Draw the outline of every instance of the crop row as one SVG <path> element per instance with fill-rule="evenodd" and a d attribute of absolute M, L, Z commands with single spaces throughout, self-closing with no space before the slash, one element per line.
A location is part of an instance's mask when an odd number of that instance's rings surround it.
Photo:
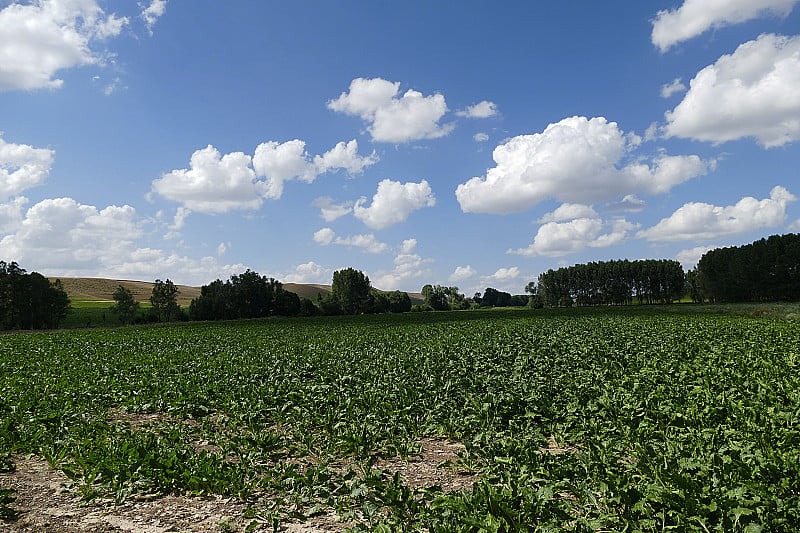
<path fill-rule="evenodd" d="M 487 312 L 272 320 L 5 336 L 0 339 L 0 454 L 36 453 L 67 473 L 85 498 L 107 497 L 122 502 L 132 494 L 178 492 L 231 494 L 251 502 L 252 524 L 302 518 L 330 508 L 360 529 L 451 531 L 794 531 L 800 523 L 800 330 L 797 323 L 736 317 L 624 310 L 619 312 L 570 310 L 561 312 Z M 380 462 L 381 458 L 412 456 L 424 437 L 448 437 L 466 446 L 459 468 L 475 475 L 473 487 L 455 491 L 412 485 Z"/>

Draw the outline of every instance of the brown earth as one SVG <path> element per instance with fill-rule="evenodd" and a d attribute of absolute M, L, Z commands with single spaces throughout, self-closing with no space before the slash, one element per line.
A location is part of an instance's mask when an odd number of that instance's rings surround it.
<path fill-rule="evenodd" d="M 51 469 L 45 461 L 32 457 L 19 456 L 14 459 L 16 471 L 0 475 L 0 487 L 14 489 L 16 499 L 11 506 L 22 514 L 15 520 L 0 520 L 0 532 L 29 533 L 168 533 L 175 532 L 198 533 L 202 532 L 239 533 L 244 531 L 253 520 L 242 517 L 250 505 L 237 499 L 219 496 L 197 497 L 174 495 L 135 497 L 118 506 L 109 501 L 96 501 L 88 505 L 74 492 L 69 489 L 70 481 L 62 472 Z M 345 527 L 333 512 L 313 517 L 303 523 L 282 523 L 278 531 L 289 533 L 330 533 L 342 531 Z M 256 514 L 254 533 L 272 532 L 272 525 L 263 520 L 259 521 Z"/>
<path fill-rule="evenodd" d="M 142 302 L 149 301 L 154 283 L 149 282 L 126 280 L 116 280 L 100 278 L 82 278 L 50 277 L 51 281 L 59 280 L 70 299 L 81 299 L 113 301 L 113 293 L 120 285 L 131 291 L 134 300 Z M 176 285 L 178 289 L 177 300 L 180 305 L 187 305 L 192 299 L 200 296 L 200 288 L 183 285 Z"/>
<path fill-rule="evenodd" d="M 72 483 L 62 472 L 51 468 L 44 460 L 31 456 L 15 456 L 15 471 L 0 475 L 0 488 L 15 490 L 13 508 L 22 513 L 16 520 L 0 520 L 0 532 L 29 533 L 135 533 L 205 532 L 242 533 L 254 519 L 243 518 L 249 503 L 233 498 L 219 496 L 195 497 L 184 495 L 134 495 L 121 505 L 115 505 L 109 500 L 97 500 L 87 505 L 72 487 Z M 446 491 L 470 489 L 479 476 L 456 467 L 463 444 L 442 438 L 421 438 L 417 443 L 420 453 L 405 459 L 380 459 L 374 466 L 392 473 L 398 472 L 407 486 L 417 488 L 439 485 Z M 280 523 L 279 531 L 287 533 L 336 533 L 356 524 L 343 522 L 330 510 L 301 522 Z M 151 424 L 172 419 L 164 414 L 136 415 L 115 413 L 136 427 L 144 429 Z M 262 533 L 272 530 L 272 525 L 259 519 L 256 513 L 257 526 L 251 531 Z"/>

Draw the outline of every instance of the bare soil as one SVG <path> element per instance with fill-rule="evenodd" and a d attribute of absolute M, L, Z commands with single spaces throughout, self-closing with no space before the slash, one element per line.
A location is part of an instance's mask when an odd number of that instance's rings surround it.
<path fill-rule="evenodd" d="M 61 472 L 53 470 L 41 459 L 29 457 L 16 457 L 15 461 L 16 471 L 0 476 L 0 485 L 17 491 L 13 507 L 23 513 L 17 520 L 0 522 L 0 531 L 27 533 L 99 533 L 103 532 L 152 533 L 183 532 L 242 532 L 249 522 L 242 517 L 248 505 L 231 498 L 215 497 L 204 498 L 168 495 L 147 501 L 131 501 L 117 507 L 108 502 L 84 503 L 79 496 L 67 489 L 70 480 Z M 254 530 L 260 532 L 272 530 L 264 526 Z M 321 529 L 317 531 L 333 531 Z"/>
<path fill-rule="evenodd" d="M 376 468 L 389 470 L 393 473 L 398 472 L 406 485 L 412 488 L 424 488 L 438 485 L 445 491 L 471 490 L 474 483 L 478 478 L 477 474 L 458 468 L 459 453 L 465 451 L 464 444 L 443 438 L 431 437 L 421 439 L 417 441 L 422 447 L 420 454 L 410 457 L 406 460 L 399 459 L 382 459 L 376 462 Z"/>
<path fill-rule="evenodd" d="M 42 459 L 29 456 L 16 456 L 14 460 L 16 471 L 0 475 L 0 488 L 16 489 L 16 500 L 11 506 L 22 513 L 15 521 L 0 521 L 0 532 L 39 533 L 123 533 L 215 532 L 224 533 L 243 532 L 252 520 L 242 517 L 249 505 L 237 499 L 218 496 L 204 497 L 192 497 L 183 495 L 143 496 L 134 497 L 119 507 L 108 501 L 97 501 L 87 504 L 70 488 L 70 480 L 61 472 L 53 469 Z M 421 453 L 406 459 L 382 459 L 375 463 L 375 467 L 399 473 L 407 486 L 417 488 L 439 485 L 446 491 L 470 489 L 478 476 L 457 468 L 458 454 L 465 448 L 459 443 L 436 437 L 420 439 Z M 335 513 L 329 512 L 311 518 L 302 523 L 281 524 L 279 531 L 290 533 L 325 533 L 340 532 L 353 523 L 343 523 Z M 154 414 L 132 416 L 126 413 L 125 419 L 133 425 L 142 426 L 171 418 L 164 415 Z M 257 533 L 272 531 L 271 524 L 260 523 L 253 531 Z"/>

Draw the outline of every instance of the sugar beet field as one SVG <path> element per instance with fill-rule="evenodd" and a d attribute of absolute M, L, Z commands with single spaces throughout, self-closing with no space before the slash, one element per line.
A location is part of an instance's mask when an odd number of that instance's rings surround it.
<path fill-rule="evenodd" d="M 800 526 L 800 321 L 638 309 L 594 310 L 429 313 L 379 316 L 285 319 L 10 335 L 0 338 L 0 529 L 21 530 L 30 513 L 14 477 L 21 464 L 38 459 L 64 475 L 66 493 L 92 509 L 111 509 L 181 498 L 233 502 L 240 513 L 213 524 L 212 531 L 419 531 L 442 532 L 580 531 L 797 531 Z M 74 532 L 67 516 L 59 530 Z"/>

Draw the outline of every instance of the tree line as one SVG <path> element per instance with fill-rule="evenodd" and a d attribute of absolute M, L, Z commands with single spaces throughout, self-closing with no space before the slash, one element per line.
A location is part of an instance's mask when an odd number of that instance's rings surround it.
<path fill-rule="evenodd" d="M 459 292 L 459 288 L 455 286 L 426 285 L 422 288 L 421 292 L 425 300 L 425 305 L 414 306 L 413 311 L 428 311 L 461 310 L 491 307 L 507 307 L 512 306 L 523 307 L 529 304 L 529 295 L 515 295 L 489 287 L 485 289 L 484 293 L 477 292 L 470 298 Z"/>
<path fill-rule="evenodd" d="M 672 260 L 616 260 L 605 262 L 595 262 L 570 266 L 544 272 L 538 278 L 538 283 L 529 283 L 526 289 L 532 296 L 532 301 L 541 306 L 556 307 L 615 305 L 629 305 L 635 301 L 640 304 L 669 303 L 680 299 L 684 293 L 685 275 L 680 262 Z"/>
<path fill-rule="evenodd" d="M 719 248 L 706 252 L 698 262 L 697 267 L 687 273 L 688 290 L 692 299 L 698 302 L 708 301 L 715 302 L 800 301 L 800 234 L 787 234 L 785 235 L 774 235 L 743 246 Z"/>
<path fill-rule="evenodd" d="M 69 298 L 58 280 L 53 284 L 44 276 L 36 272 L 28 273 L 15 262 L 7 263 L 0 260 L 0 328 L 5 330 L 18 329 L 42 329 L 58 327 L 59 323 L 64 319 L 70 307 Z"/>
<path fill-rule="evenodd" d="M 526 286 L 526 295 L 515 295 L 489 287 L 467 298 L 456 286 L 424 285 L 421 291 L 425 302 L 413 305 L 410 296 L 403 291 L 381 292 L 372 287 L 368 276 L 352 267 L 334 272 L 330 293 L 312 300 L 283 289 L 281 282 L 248 270 L 225 281 L 218 279 L 202 287 L 200 296 L 192 300 L 187 311 L 177 304 L 178 288 L 169 280 L 155 280 L 148 310 L 141 310 L 129 289 L 119 285 L 113 295 L 115 303 L 111 310 L 122 323 L 182 320 L 214 320 L 287 316 L 337 315 L 471 309 L 485 307 L 529 306 L 533 308 L 671 303 L 688 293 L 694 302 L 719 302 L 800 300 L 800 235 L 788 234 L 759 240 L 747 245 L 715 249 L 705 253 L 694 269 L 685 274 L 679 262 L 672 260 L 617 260 L 574 265 L 544 272 Z M 70 311 L 69 298 L 58 280 L 51 282 L 39 273 L 28 273 L 15 262 L 0 261 L 0 329 L 40 329 L 57 327 Z"/>

